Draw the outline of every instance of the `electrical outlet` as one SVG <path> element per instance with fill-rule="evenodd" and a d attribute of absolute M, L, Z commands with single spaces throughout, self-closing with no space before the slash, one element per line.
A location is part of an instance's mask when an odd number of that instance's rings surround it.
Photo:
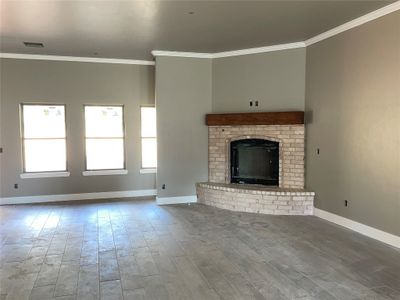
<path fill-rule="evenodd" d="M 255 101 L 255 106 L 258 107 L 259 103 L 259 101 Z"/>
<path fill-rule="evenodd" d="M 164 183 L 162 186 L 163 191 L 164 190 L 166 189 L 166 185 Z"/>
<path fill-rule="evenodd" d="M 16 182 L 14 185 L 14 189 L 18 189 L 19 187 L 19 186 Z"/>
<path fill-rule="evenodd" d="M 318 156 L 320 153 L 320 148 L 317 148 L 316 152 Z"/>
<path fill-rule="evenodd" d="M 249 104 L 250 107 L 254 106 L 253 105 L 253 101 L 250 101 Z"/>
<path fill-rule="evenodd" d="M 348 205 L 348 200 L 344 200 L 345 207 L 349 206 Z"/>

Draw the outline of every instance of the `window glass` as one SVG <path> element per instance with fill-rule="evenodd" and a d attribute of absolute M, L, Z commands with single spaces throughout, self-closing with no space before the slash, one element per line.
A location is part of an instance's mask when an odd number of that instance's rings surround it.
<path fill-rule="evenodd" d="M 44 172 L 67 171 L 66 144 L 65 105 L 49 105 L 21 104 L 22 114 L 22 118 L 23 154 L 24 172 Z"/>
<path fill-rule="evenodd" d="M 25 151 L 25 168 L 26 172 L 35 172 L 58 171 L 66 171 L 66 154 L 65 139 L 41 139 L 43 140 L 35 139 L 25 139 L 24 143 Z"/>
<path fill-rule="evenodd" d="M 120 169 L 124 169 L 124 147 L 122 139 L 87 139 L 86 145 L 87 169 L 89 170 L 93 170 Z"/>
<path fill-rule="evenodd" d="M 145 168 L 156 168 L 157 166 L 157 143 L 156 138 L 146 138 L 142 139 L 142 167 Z"/>
<path fill-rule="evenodd" d="M 156 137 L 156 109 L 153 107 L 142 107 L 141 110 L 141 136 L 144 137 Z"/>
<path fill-rule="evenodd" d="M 86 159 L 86 170 L 124 169 L 125 165 L 124 158 L 124 131 L 123 110 L 123 106 L 85 106 Z"/>
<path fill-rule="evenodd" d="M 86 138 L 95 137 L 123 137 L 123 110 L 122 106 L 85 106 L 86 134 Z"/>
<path fill-rule="evenodd" d="M 156 127 L 156 111 L 155 107 L 141 107 L 141 125 L 142 147 L 142 168 L 157 168 L 157 150 Z"/>
<path fill-rule="evenodd" d="M 65 138 L 65 106 L 30 105 L 23 105 L 24 138 Z"/>

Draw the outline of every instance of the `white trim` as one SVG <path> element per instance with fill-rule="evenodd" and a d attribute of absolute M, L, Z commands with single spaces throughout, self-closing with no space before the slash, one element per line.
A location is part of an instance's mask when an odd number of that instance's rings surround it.
<path fill-rule="evenodd" d="M 80 200 L 114 198 L 138 197 L 147 196 L 154 196 L 157 194 L 157 190 L 153 189 L 146 190 L 139 190 L 123 191 L 103 192 L 91 193 L 69 194 L 50 195 L 36 196 L 7 197 L 0 198 L 0 205 L 15 204 L 24 204 L 35 203 L 50 202 L 69 201 Z"/>
<path fill-rule="evenodd" d="M 169 197 L 156 197 L 156 201 L 158 205 L 178 204 L 189 203 L 193 203 L 197 202 L 197 196 L 195 195 L 192 195 L 190 196 Z"/>
<path fill-rule="evenodd" d="M 237 56 L 251 54 L 262 53 L 283 50 L 301 48 L 305 47 L 305 42 L 295 42 L 297 43 L 292 43 L 275 45 L 262 47 L 244 49 L 229 51 L 210 53 L 185 52 L 174 51 L 170 51 L 154 50 L 151 52 L 153 56 L 157 57 L 158 56 L 181 57 L 194 58 L 207 58 L 209 59 L 226 57 Z"/>
<path fill-rule="evenodd" d="M 371 12 L 367 14 L 355 19 L 334 28 L 318 35 L 311 38 L 305 41 L 305 45 L 308 46 L 336 35 L 348 30 L 354 28 L 371 21 L 396 11 L 400 9 L 400 1 L 398 1 L 393 3 Z"/>
<path fill-rule="evenodd" d="M 101 170 L 83 171 L 82 174 L 84 176 L 94 176 L 111 175 L 124 175 L 128 174 L 128 170 L 124 169 L 122 170 Z"/>
<path fill-rule="evenodd" d="M 306 46 L 304 42 L 294 42 L 296 43 L 281 44 L 269 46 L 253 48 L 237 50 L 221 52 L 219 52 L 212 54 L 212 58 L 218 58 L 236 56 L 261 53 L 277 51 L 284 50 L 292 49 L 303 48 Z"/>
<path fill-rule="evenodd" d="M 150 52 L 152 53 L 152 55 L 156 57 L 159 56 L 179 57 L 194 58 L 206 58 L 210 59 L 213 58 L 213 53 L 206 53 L 190 52 L 170 51 L 158 50 L 154 50 Z"/>
<path fill-rule="evenodd" d="M 141 169 L 140 170 L 140 174 L 155 174 L 157 173 L 157 169 L 155 168 L 143 168 Z"/>
<path fill-rule="evenodd" d="M 62 177 L 68 177 L 70 176 L 70 172 L 38 172 L 36 173 L 24 173 L 20 174 L 20 178 L 24 179 L 35 178 L 43 178 Z"/>
<path fill-rule="evenodd" d="M 139 60 L 127 59 L 103 58 L 87 57 L 62 56 L 54 55 L 49 55 L 29 54 L 7 53 L 0 53 L 0 58 L 26 59 L 33 60 L 39 60 L 62 61 L 81 62 L 100 63 L 123 64 L 146 65 L 155 65 L 154 61 Z"/>
<path fill-rule="evenodd" d="M 316 208 L 314 208 L 314 215 L 318 217 L 350 229 L 364 235 L 395 247 L 400 248 L 400 237 L 386 232 L 363 224 L 352 220 L 329 212 Z"/>

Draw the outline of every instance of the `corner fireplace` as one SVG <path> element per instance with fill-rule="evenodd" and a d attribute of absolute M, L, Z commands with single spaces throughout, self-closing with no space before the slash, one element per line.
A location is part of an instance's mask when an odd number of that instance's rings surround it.
<path fill-rule="evenodd" d="M 231 171 L 231 183 L 258 184 L 273 186 L 279 186 L 279 144 L 278 142 L 261 139 L 242 139 L 240 140 L 232 141 L 230 145 Z"/>
<path fill-rule="evenodd" d="M 209 171 L 208 182 L 196 183 L 198 202 L 204 204 L 235 211 L 276 215 L 313 215 L 313 205 L 315 193 L 304 189 L 304 112 L 261 112 L 254 113 L 210 114 L 205 118 L 208 126 L 208 167 Z M 236 183 L 249 183 L 241 185 Z"/>

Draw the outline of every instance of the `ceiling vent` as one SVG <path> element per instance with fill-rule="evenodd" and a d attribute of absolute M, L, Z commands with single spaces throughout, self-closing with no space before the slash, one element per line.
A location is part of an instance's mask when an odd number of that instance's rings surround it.
<path fill-rule="evenodd" d="M 23 42 L 26 47 L 42 48 L 44 47 L 44 44 L 43 43 L 35 42 Z"/>

